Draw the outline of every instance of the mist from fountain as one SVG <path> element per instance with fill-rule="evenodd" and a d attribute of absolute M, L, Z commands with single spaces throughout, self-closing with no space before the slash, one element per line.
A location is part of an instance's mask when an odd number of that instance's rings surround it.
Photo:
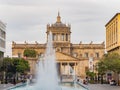
<path fill-rule="evenodd" d="M 75 71 L 70 65 L 69 67 L 70 71 L 72 75 L 72 77 L 74 84 L 75 89 L 76 88 L 76 84 L 77 80 L 76 76 Z"/>
<path fill-rule="evenodd" d="M 53 48 L 52 37 L 52 33 L 50 32 L 48 36 L 48 39 L 46 51 L 43 57 L 40 57 L 40 59 L 37 66 L 37 79 L 36 86 L 38 89 L 49 90 L 57 90 L 59 89 L 55 89 L 59 87 L 58 84 L 58 77 L 56 68 L 56 64 L 55 51 Z"/>

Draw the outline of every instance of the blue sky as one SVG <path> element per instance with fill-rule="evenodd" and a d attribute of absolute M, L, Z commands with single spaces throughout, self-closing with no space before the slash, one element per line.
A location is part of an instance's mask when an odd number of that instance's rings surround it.
<path fill-rule="evenodd" d="M 58 11 L 60 11 L 61 19 L 62 17 L 62 22 L 68 24 L 68 23 L 71 24 L 71 42 L 76 44 L 80 42 L 81 41 L 84 43 L 89 43 L 92 41 L 95 43 L 103 43 L 101 42 L 105 41 L 105 25 L 116 13 L 120 12 L 120 0 L 0 0 L 0 20 L 6 23 L 7 23 L 6 34 L 6 54 L 4 55 L 8 55 L 11 56 L 11 45 L 12 41 L 24 43 L 24 41 L 27 41 L 29 43 L 33 43 L 36 41 L 38 41 L 38 43 L 45 43 L 46 41 L 46 26 L 49 22 L 51 24 L 56 22 L 56 19 Z"/>

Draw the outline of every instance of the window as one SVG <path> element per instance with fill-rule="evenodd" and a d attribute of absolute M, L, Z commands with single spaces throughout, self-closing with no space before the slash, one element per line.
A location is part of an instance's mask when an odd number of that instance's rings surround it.
<path fill-rule="evenodd" d="M 82 57 L 82 54 L 80 54 L 80 57 Z"/>
<path fill-rule="evenodd" d="M 88 58 L 88 54 L 87 52 L 83 55 L 87 58 Z"/>
<path fill-rule="evenodd" d="M 85 69 L 86 72 L 90 69 L 86 66 Z"/>
<path fill-rule="evenodd" d="M 21 58 L 21 53 L 18 53 L 18 58 Z"/>
<path fill-rule="evenodd" d="M 77 53 L 73 53 L 73 56 L 76 57 L 77 57 Z"/>
<path fill-rule="evenodd" d="M 57 35 L 53 34 L 53 41 L 56 41 L 56 36 Z"/>
<path fill-rule="evenodd" d="M 66 41 L 68 41 L 68 34 L 66 34 Z"/>
<path fill-rule="evenodd" d="M 64 34 L 62 34 L 61 39 L 62 37 L 62 41 L 64 41 Z"/>
<path fill-rule="evenodd" d="M 5 48 L 5 41 L 1 39 L 0 40 L 0 47 Z"/>
<path fill-rule="evenodd" d="M 95 57 L 99 58 L 99 53 L 95 53 Z"/>
<path fill-rule="evenodd" d="M 40 53 L 39 56 L 42 57 L 45 55 L 42 53 Z"/>
<path fill-rule="evenodd" d="M 61 48 L 56 48 L 56 51 L 61 52 Z"/>

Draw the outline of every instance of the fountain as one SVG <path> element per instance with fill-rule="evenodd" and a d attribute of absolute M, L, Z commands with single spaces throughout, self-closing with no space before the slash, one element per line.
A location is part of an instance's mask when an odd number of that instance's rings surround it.
<path fill-rule="evenodd" d="M 76 83 L 77 81 L 75 72 L 71 66 L 69 66 L 69 69 L 72 75 L 74 86 L 76 89 Z"/>
<path fill-rule="evenodd" d="M 45 55 L 44 56 L 43 60 L 39 60 L 37 72 L 37 78 L 36 87 L 43 88 L 49 88 L 47 89 L 42 89 L 45 90 L 56 90 L 57 87 L 58 89 L 58 80 L 56 66 L 55 52 L 53 48 L 52 41 L 52 34 L 51 31 L 48 37 L 48 41 Z M 40 59 L 42 59 L 41 57 Z"/>
<path fill-rule="evenodd" d="M 47 46 L 45 54 L 39 58 L 37 65 L 37 69 L 36 72 L 37 76 L 36 83 L 33 85 L 29 85 L 17 87 L 9 89 L 7 90 L 87 90 L 87 89 L 79 85 L 76 86 L 75 84 L 73 87 L 69 86 L 65 86 L 59 85 L 59 81 L 56 68 L 56 63 L 55 54 L 55 50 L 53 49 L 52 40 L 52 34 L 50 31 L 48 38 Z M 75 74 L 75 72 L 73 70 L 73 74 Z M 75 79 L 75 75 L 74 76 L 73 78 Z M 76 81 L 73 82 L 76 83 Z"/>

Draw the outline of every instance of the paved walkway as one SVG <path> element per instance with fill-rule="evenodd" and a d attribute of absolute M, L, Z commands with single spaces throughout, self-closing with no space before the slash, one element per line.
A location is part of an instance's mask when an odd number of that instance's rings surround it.
<path fill-rule="evenodd" d="M 10 87 L 15 86 L 12 84 L 0 84 L 0 90 L 5 90 Z"/>
<path fill-rule="evenodd" d="M 20 83 L 15 85 L 11 84 L 0 84 L 0 90 L 7 90 L 12 87 L 21 85 L 23 83 Z"/>
<path fill-rule="evenodd" d="M 120 90 L 120 86 L 111 86 L 108 84 L 88 84 L 88 86 L 89 90 Z M 15 86 L 12 84 L 0 84 L 0 90 L 5 90 L 10 87 Z"/>
<path fill-rule="evenodd" d="M 120 90 L 120 86 L 111 86 L 108 84 L 88 84 L 88 86 L 89 90 Z"/>

